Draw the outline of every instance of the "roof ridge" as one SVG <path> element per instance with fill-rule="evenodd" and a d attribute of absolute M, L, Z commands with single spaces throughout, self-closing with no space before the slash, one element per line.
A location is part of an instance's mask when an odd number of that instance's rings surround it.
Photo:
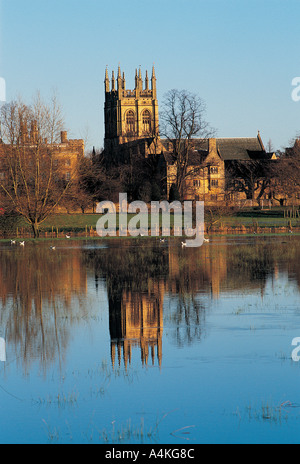
<path fill-rule="evenodd" d="M 257 140 L 257 137 L 219 137 L 215 139 L 219 140 L 222 139 L 227 140 L 242 139 L 250 139 Z"/>

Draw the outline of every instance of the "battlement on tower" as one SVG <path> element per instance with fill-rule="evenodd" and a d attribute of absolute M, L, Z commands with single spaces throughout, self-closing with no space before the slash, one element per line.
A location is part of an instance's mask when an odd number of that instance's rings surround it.
<path fill-rule="evenodd" d="M 151 79 L 149 79 L 147 70 L 143 81 L 141 69 L 135 71 L 135 84 L 134 89 L 126 89 L 126 85 L 125 72 L 122 73 L 119 65 L 116 79 L 113 70 L 111 80 L 108 75 L 108 70 L 106 67 L 104 84 L 105 86 L 105 105 L 104 109 L 105 119 L 105 134 L 104 147 L 107 154 L 114 152 L 122 145 L 135 141 L 144 139 L 155 138 L 159 136 L 158 104 L 157 99 L 155 70 L 153 65 Z"/>

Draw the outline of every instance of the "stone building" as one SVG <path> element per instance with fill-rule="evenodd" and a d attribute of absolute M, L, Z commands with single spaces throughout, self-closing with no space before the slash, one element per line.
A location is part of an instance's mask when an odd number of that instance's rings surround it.
<path fill-rule="evenodd" d="M 245 163 L 266 162 L 268 163 L 277 158 L 274 153 L 267 153 L 261 138 L 260 133 L 256 137 L 250 138 L 224 138 L 196 139 L 192 140 L 192 147 L 190 151 L 187 172 L 184 189 L 185 191 L 185 200 L 192 200 L 205 201 L 207 205 L 222 204 L 231 204 L 238 203 L 251 204 L 255 198 L 247 198 L 246 194 L 242 192 L 232 192 L 228 187 L 228 180 L 230 169 L 235 162 Z M 164 155 L 166 160 L 167 172 L 167 190 L 169 194 L 172 184 L 176 183 L 177 167 L 170 152 L 165 152 Z M 264 197 L 268 194 L 267 189 Z M 258 195 L 258 189 L 256 195 Z"/>
<path fill-rule="evenodd" d="M 114 70 L 110 81 L 107 68 L 105 74 L 105 103 L 104 110 L 105 128 L 104 151 L 112 158 L 115 156 L 122 159 L 130 150 L 141 153 L 144 157 L 158 152 L 159 128 L 158 103 L 157 98 L 155 69 L 153 65 L 151 80 L 146 70 L 144 85 L 140 68 L 135 74 L 135 87 L 132 91 L 126 88 L 125 73 L 122 74 L 119 65 L 117 78 L 115 78 Z"/>
<path fill-rule="evenodd" d="M 25 149 L 27 153 L 29 153 L 34 150 L 38 142 L 43 149 L 49 149 L 54 159 L 54 163 L 55 171 L 60 173 L 60 176 L 67 182 L 76 176 L 78 163 L 79 159 L 84 156 L 84 141 L 81 139 L 68 139 L 68 135 L 66 131 L 62 131 L 60 135 L 60 141 L 56 143 L 49 143 L 47 139 L 43 140 L 38 140 L 39 134 L 36 126 L 33 122 L 29 130 L 26 124 L 20 127 L 21 136 L 20 146 Z M 5 155 L 5 152 L 11 148 L 0 140 L 0 155 Z M 3 180 L 6 174 L 3 170 L 1 173 L 1 165 L 0 168 L 0 178 Z"/>
<path fill-rule="evenodd" d="M 155 155 L 160 160 L 161 182 L 165 184 L 164 190 L 168 198 L 172 187 L 176 182 L 178 166 L 174 157 L 171 141 L 161 138 L 159 132 L 159 119 L 157 93 L 157 81 L 154 66 L 150 80 L 147 70 L 143 86 L 142 74 L 140 69 L 135 71 L 135 86 L 133 90 L 127 90 L 125 76 L 119 65 L 116 79 L 113 70 L 111 80 L 106 69 L 104 82 L 105 88 L 105 104 L 104 108 L 105 126 L 104 152 L 109 160 L 117 159 L 121 163 L 128 158 L 130 154 L 140 154 L 146 158 Z M 271 191 L 267 188 L 260 188 L 263 183 L 263 172 L 253 188 L 253 194 L 228 188 L 228 181 L 232 173 L 233 166 L 238 163 L 243 163 L 247 166 L 272 163 L 276 158 L 275 153 L 268 153 L 265 148 L 259 131 L 257 137 L 230 138 L 192 139 L 186 176 L 184 183 L 184 200 L 199 200 L 211 205 L 225 204 L 230 205 L 251 206 L 264 201 L 271 202 Z M 236 181 L 242 182 L 247 180 L 237 177 Z"/>
<path fill-rule="evenodd" d="M 81 139 L 68 139 L 68 135 L 66 131 L 61 131 L 61 138 L 60 142 L 52 145 L 53 155 L 57 163 L 59 163 L 62 174 L 67 181 L 70 180 L 71 176 L 76 176 L 78 164 L 79 160 L 84 156 L 84 149 L 85 151 L 84 141 Z"/>

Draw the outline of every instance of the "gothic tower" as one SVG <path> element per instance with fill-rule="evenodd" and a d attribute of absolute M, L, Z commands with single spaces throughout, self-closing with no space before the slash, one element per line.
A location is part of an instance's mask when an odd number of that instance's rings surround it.
<path fill-rule="evenodd" d="M 152 70 L 151 85 L 150 89 L 148 72 L 146 71 L 144 87 L 142 78 L 141 69 L 135 71 L 135 86 L 134 90 L 127 90 L 124 72 L 122 75 L 119 65 L 116 79 L 113 70 L 111 81 L 109 78 L 107 68 L 105 74 L 105 105 L 104 109 L 105 121 L 105 136 L 104 145 L 105 151 L 109 152 L 116 149 L 121 145 L 134 141 L 157 137 L 159 133 L 158 107 L 156 87 L 156 79 L 154 65 Z"/>

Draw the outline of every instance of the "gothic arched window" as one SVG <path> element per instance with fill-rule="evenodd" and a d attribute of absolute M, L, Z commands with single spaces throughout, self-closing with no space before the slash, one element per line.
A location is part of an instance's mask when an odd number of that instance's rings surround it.
<path fill-rule="evenodd" d="M 149 134 L 151 131 L 151 115 L 150 111 L 146 110 L 142 113 L 142 124 L 143 132 Z"/>
<path fill-rule="evenodd" d="M 135 115 L 133 111 L 131 110 L 129 110 L 126 114 L 126 132 L 131 134 L 135 133 Z"/>

